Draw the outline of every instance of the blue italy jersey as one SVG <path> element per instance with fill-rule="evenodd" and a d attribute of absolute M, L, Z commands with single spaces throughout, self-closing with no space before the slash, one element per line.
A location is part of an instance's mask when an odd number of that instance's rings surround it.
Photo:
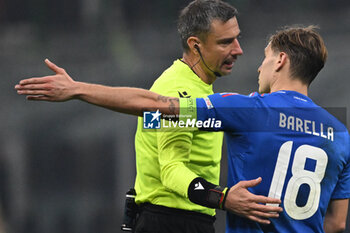
<path fill-rule="evenodd" d="M 244 218 L 228 213 L 226 232 L 323 232 L 323 222 L 329 201 L 333 199 L 350 198 L 349 134 L 346 127 L 324 109 L 318 106 L 308 97 L 293 91 L 280 91 L 263 95 L 253 94 L 246 96 L 231 93 L 215 94 L 203 99 L 196 99 L 198 121 L 205 121 L 210 119 L 221 124 L 216 124 L 216 130 L 225 130 L 228 149 L 228 186 L 230 187 L 242 180 L 248 180 L 262 177 L 262 183 L 249 190 L 254 193 L 281 199 L 283 211 L 278 219 L 271 219 L 271 225 L 264 226 Z"/>

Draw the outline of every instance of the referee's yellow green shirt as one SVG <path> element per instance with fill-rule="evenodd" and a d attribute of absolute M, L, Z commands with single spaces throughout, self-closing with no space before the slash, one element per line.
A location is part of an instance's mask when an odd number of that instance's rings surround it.
<path fill-rule="evenodd" d="M 137 195 L 136 200 L 136 204 L 149 203 L 174 208 L 195 211 L 210 215 L 215 215 L 215 210 L 192 203 L 188 198 L 187 193 L 188 187 L 191 181 L 197 177 L 201 177 L 214 184 L 219 184 L 220 166 L 223 136 L 223 132 L 205 132 L 196 130 L 192 131 L 179 128 L 170 132 L 161 129 L 156 131 L 154 130 L 143 129 L 143 118 L 139 117 L 137 131 L 135 137 L 136 165 L 137 173 L 135 187 Z M 184 63 L 180 60 L 176 60 L 154 83 L 151 90 L 162 95 L 176 97 L 187 97 L 196 98 L 203 97 L 213 94 L 212 86 L 205 83 Z"/>

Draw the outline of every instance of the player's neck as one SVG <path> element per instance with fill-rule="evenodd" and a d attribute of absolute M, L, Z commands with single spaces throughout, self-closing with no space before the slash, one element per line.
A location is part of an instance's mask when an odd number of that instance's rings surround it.
<path fill-rule="evenodd" d="M 286 79 L 278 79 L 271 87 L 271 93 L 274 92 L 282 90 L 290 91 L 294 91 L 302 94 L 306 96 L 308 96 L 308 86 L 301 82 L 301 81 L 295 79 L 291 79 L 290 78 Z"/>
<path fill-rule="evenodd" d="M 215 81 L 217 77 L 213 74 L 211 72 L 207 72 L 202 68 L 201 64 L 201 60 L 195 56 L 190 54 L 185 54 L 184 52 L 183 56 L 182 61 L 188 65 L 191 69 L 201 80 L 207 84 L 211 84 Z"/>
<path fill-rule="evenodd" d="M 298 86 L 300 85 L 282 85 L 278 86 L 275 86 L 271 88 L 271 94 L 272 92 L 281 91 L 293 91 L 298 92 L 303 95 L 308 96 L 308 89 L 306 85 Z"/>

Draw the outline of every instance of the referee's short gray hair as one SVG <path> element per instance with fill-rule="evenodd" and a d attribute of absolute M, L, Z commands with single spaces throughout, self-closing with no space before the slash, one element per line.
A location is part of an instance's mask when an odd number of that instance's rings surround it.
<path fill-rule="evenodd" d="M 222 22 L 226 22 L 238 14 L 237 9 L 227 3 L 220 0 L 195 0 L 182 10 L 179 17 L 178 22 L 178 31 L 180 35 L 182 44 L 184 51 L 188 51 L 189 47 L 187 43 L 187 39 L 192 36 L 196 36 L 202 40 L 205 41 L 210 30 L 212 21 L 215 19 L 221 20 Z"/>

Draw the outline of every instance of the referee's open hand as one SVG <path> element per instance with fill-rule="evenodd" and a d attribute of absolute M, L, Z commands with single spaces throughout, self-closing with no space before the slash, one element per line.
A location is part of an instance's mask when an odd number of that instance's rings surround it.
<path fill-rule="evenodd" d="M 15 87 L 17 93 L 21 95 L 26 95 L 27 100 L 37 100 L 52 101 L 56 102 L 69 100 L 69 99 L 73 98 L 73 93 L 75 81 L 68 75 L 64 69 L 59 67 L 47 59 L 45 59 L 46 66 L 56 73 L 54 75 L 39 77 L 35 77 L 27 79 L 21 80 Z"/>
<path fill-rule="evenodd" d="M 261 177 L 254 180 L 245 181 L 241 181 L 235 185 L 231 187 L 227 196 L 225 203 L 225 209 L 237 215 L 242 216 L 262 224 L 270 224 L 269 218 L 275 218 L 279 217 L 278 211 L 282 213 L 283 209 L 277 205 L 281 203 L 281 200 L 260 195 L 255 195 L 248 191 L 247 188 L 256 186 L 261 183 Z M 273 204 L 278 204 L 276 205 L 264 205 L 268 203 Z"/>

